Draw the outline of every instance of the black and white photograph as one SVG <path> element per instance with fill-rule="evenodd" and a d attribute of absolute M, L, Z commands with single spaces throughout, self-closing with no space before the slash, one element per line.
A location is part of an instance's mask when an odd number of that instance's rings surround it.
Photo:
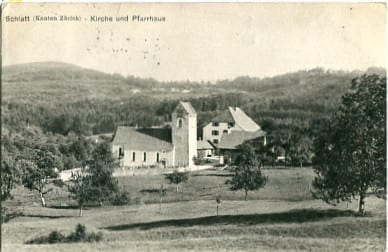
<path fill-rule="evenodd" d="M 386 30 L 386 3 L 356 2 L 144 3 L 28 3 L 13 1 L 1 5 L 1 252 L 98 251 L 386 251 L 386 155 Z"/>

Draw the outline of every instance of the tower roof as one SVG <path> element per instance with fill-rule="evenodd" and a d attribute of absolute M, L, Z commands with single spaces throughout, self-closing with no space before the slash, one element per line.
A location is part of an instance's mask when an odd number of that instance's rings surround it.
<path fill-rule="evenodd" d="M 192 106 L 190 102 L 186 102 L 180 101 L 179 103 L 185 110 L 188 114 L 189 115 L 196 115 L 196 111 L 195 110 Z"/>

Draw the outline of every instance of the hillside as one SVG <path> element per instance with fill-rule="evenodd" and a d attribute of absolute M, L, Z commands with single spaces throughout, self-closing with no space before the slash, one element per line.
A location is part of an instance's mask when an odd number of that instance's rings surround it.
<path fill-rule="evenodd" d="M 180 83 L 161 83 L 151 79 L 143 79 L 131 76 L 125 77 L 118 74 L 109 74 L 94 70 L 79 67 L 71 64 L 56 62 L 38 62 L 25 64 L 7 66 L 3 68 L 2 73 L 3 87 L 2 85 L 3 101 L 18 101 L 22 103 L 38 103 L 42 104 L 65 103 L 71 103 L 85 99 L 114 100 L 126 99 L 135 95 L 149 95 L 161 97 L 173 94 L 179 94 L 183 96 L 190 96 L 208 93 L 213 93 L 206 88 L 202 89 L 196 89 L 199 83 L 189 83 L 190 88 L 188 89 Z"/>
<path fill-rule="evenodd" d="M 320 68 L 295 72 L 267 78 L 239 77 L 233 80 L 224 80 L 213 83 L 179 82 L 161 82 L 151 79 L 143 79 L 131 76 L 126 77 L 116 74 L 109 74 L 69 64 L 54 62 L 40 62 L 3 67 L 2 78 L 2 109 L 3 127 L 19 130 L 26 124 L 36 125 L 44 129 L 64 134 L 76 129 L 88 134 L 113 131 L 118 124 L 145 126 L 159 125 L 169 121 L 169 115 L 177 100 L 189 100 L 197 111 L 200 126 L 229 106 L 239 106 L 256 121 L 265 124 L 270 121 L 282 124 L 295 124 L 295 119 L 307 127 L 311 119 L 319 118 L 336 110 L 341 97 L 351 85 L 351 80 L 364 73 L 359 71 L 350 72 L 325 70 Z M 385 74 L 385 69 L 371 68 L 366 72 Z"/>
<path fill-rule="evenodd" d="M 249 93 L 257 97 L 268 99 L 285 97 L 290 100 L 303 97 L 303 99 L 310 98 L 314 100 L 322 96 L 335 96 L 342 95 L 349 86 L 351 79 L 363 73 L 359 71 L 348 72 L 324 70 L 319 68 L 306 71 L 285 74 L 269 78 L 239 77 L 233 80 L 225 80 L 214 83 L 179 82 L 161 82 L 151 79 L 143 79 L 131 76 L 126 77 L 116 74 L 109 74 L 65 63 L 55 62 L 38 62 L 3 67 L 2 78 L 3 82 L 2 89 L 3 101 L 19 101 L 23 103 L 43 104 L 70 103 L 86 99 L 113 100 L 124 100 L 134 96 L 150 96 L 154 98 L 173 99 L 178 95 L 183 99 L 213 95 L 225 93 Z M 385 73 L 385 69 L 371 68 L 371 72 Z"/>

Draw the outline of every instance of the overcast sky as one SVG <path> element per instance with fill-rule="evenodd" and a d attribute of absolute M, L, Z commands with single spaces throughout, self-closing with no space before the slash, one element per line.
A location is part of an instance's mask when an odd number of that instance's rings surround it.
<path fill-rule="evenodd" d="M 322 67 L 329 69 L 365 69 L 371 66 L 385 66 L 385 6 L 381 4 L 332 3 L 320 4 L 223 4 L 77 4 L 48 5 L 36 4 L 32 6 L 22 5 L 7 5 L 3 14 L 3 64 L 7 65 L 40 61 L 61 61 L 106 72 L 143 77 L 151 77 L 161 81 L 176 80 L 211 81 L 246 75 L 257 77 L 271 76 L 285 72 Z M 5 16 L 25 16 L 32 17 L 36 15 L 44 16 L 77 15 L 81 16 L 82 22 L 4 22 Z M 129 16 L 130 22 L 94 23 L 89 21 L 92 15 L 101 16 Z M 132 15 L 165 17 L 166 22 L 132 22 Z"/>

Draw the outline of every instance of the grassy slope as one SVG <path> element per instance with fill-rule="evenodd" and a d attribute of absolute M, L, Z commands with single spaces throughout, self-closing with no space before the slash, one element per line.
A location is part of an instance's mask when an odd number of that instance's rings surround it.
<path fill-rule="evenodd" d="M 306 169 L 296 170 L 272 170 L 267 172 L 271 180 L 265 189 L 251 195 L 252 199 L 264 199 L 260 200 L 239 201 L 243 193 L 226 194 L 231 200 L 223 200 L 220 207 L 220 216 L 215 216 L 215 200 L 198 200 L 168 203 L 163 204 L 161 214 L 158 204 L 150 204 L 115 207 L 90 208 L 85 211 L 85 216 L 81 218 L 77 217 L 78 209 L 59 209 L 51 208 L 43 209 L 38 206 L 23 205 L 23 216 L 18 217 L 3 225 L 3 251 L 159 251 L 181 251 L 193 249 L 203 251 L 246 250 L 251 251 L 275 249 L 280 250 L 323 250 L 327 251 L 344 250 L 364 250 L 383 251 L 385 244 L 385 201 L 371 196 L 367 200 L 366 206 L 371 216 L 360 218 L 354 217 L 350 209 L 357 209 L 357 202 L 348 205 L 342 204 L 335 208 L 318 201 L 306 199 L 308 182 L 312 177 L 312 173 Z M 103 241 L 99 243 L 40 245 L 25 245 L 24 242 L 41 235 L 46 235 L 55 229 L 69 234 L 77 223 L 82 223 L 91 231 L 101 231 L 104 235 Z M 222 176 L 209 176 L 210 171 L 197 174 L 202 176 L 190 176 L 189 183 L 182 186 L 182 197 L 196 197 L 201 187 L 210 187 L 228 177 Z M 161 177 L 154 176 L 150 177 L 126 177 L 125 182 L 130 185 L 133 193 L 147 188 L 152 191 L 153 185 L 161 181 Z M 173 186 L 171 186 L 168 193 L 172 202 L 174 198 Z M 304 199 L 296 202 L 295 199 Z M 152 196 L 146 199 L 152 200 Z M 177 195 L 175 200 L 180 199 Z"/>
<path fill-rule="evenodd" d="M 175 193 L 175 185 L 169 185 L 162 175 L 149 177 L 145 176 L 141 176 L 125 177 L 119 178 L 121 186 L 130 191 L 133 198 L 138 197 L 142 198 L 143 202 L 148 203 L 154 203 L 159 202 L 159 195 L 158 191 L 162 184 L 167 190 L 166 202 L 182 201 L 189 200 L 199 200 L 214 199 L 214 195 L 209 195 L 218 191 L 218 185 L 221 186 L 220 191 L 221 199 L 228 200 L 242 200 L 245 194 L 241 191 L 230 191 L 228 186 L 224 182 L 232 177 L 229 172 L 209 171 L 203 171 L 197 172 L 191 174 L 187 183 L 181 184 L 179 193 Z M 253 191 L 248 193 L 248 199 L 256 199 L 260 200 L 264 199 L 273 200 L 286 200 L 295 201 L 312 199 L 310 191 L 311 182 L 314 175 L 312 169 L 305 168 L 303 169 L 264 170 L 269 179 L 266 186 L 258 191 Z"/>

